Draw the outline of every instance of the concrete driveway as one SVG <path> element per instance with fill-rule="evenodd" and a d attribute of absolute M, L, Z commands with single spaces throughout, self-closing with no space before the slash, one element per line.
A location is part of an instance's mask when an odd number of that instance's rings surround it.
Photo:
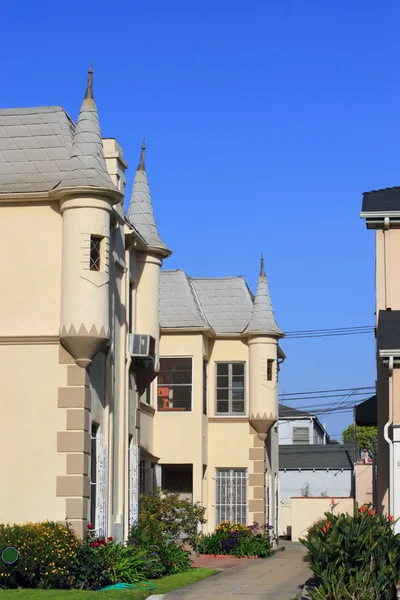
<path fill-rule="evenodd" d="M 230 568 L 212 577 L 187 587 L 165 595 L 165 600 L 292 600 L 301 593 L 303 585 L 312 574 L 306 561 L 306 549 L 300 543 L 290 542 L 283 542 L 286 548 L 284 552 L 279 552 L 270 558 L 251 561 L 236 567 Z"/>

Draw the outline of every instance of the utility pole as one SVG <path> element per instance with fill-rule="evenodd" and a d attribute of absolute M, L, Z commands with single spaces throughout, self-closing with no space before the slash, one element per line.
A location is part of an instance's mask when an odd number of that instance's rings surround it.
<path fill-rule="evenodd" d="M 358 458 L 357 453 L 357 441 L 356 422 L 356 405 L 354 405 L 353 410 L 353 430 L 354 450 L 354 460 L 356 463 Z"/>

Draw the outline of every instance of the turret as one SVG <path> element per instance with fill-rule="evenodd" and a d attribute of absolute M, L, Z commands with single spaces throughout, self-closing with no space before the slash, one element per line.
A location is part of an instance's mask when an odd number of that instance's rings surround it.
<path fill-rule="evenodd" d="M 249 352 L 249 390 L 250 396 L 249 405 L 249 422 L 259 435 L 260 439 L 265 439 L 268 432 L 278 419 L 278 340 L 284 336 L 275 320 L 264 265 L 264 259 L 261 255 L 261 266 L 253 309 L 250 322 L 242 334 L 248 338 Z"/>
<path fill-rule="evenodd" d="M 93 93 L 93 70 L 89 67 L 87 87 L 74 133 L 70 161 L 71 167 L 55 192 L 60 198 L 60 207 L 63 219 L 61 303 L 60 341 L 73 357 L 78 365 L 86 367 L 100 349 L 109 339 L 110 334 L 109 321 L 109 265 L 110 243 L 110 215 L 113 204 L 120 201 L 122 194 L 113 183 L 107 171 L 104 155 L 98 115 Z"/>
<path fill-rule="evenodd" d="M 171 252 L 161 239 L 155 220 L 149 186 L 145 166 L 145 140 L 143 140 L 138 168 L 135 175 L 130 203 L 128 211 L 128 218 L 147 243 L 147 251 L 137 253 L 136 274 L 137 287 L 136 296 L 137 333 L 152 335 L 156 341 L 156 354 L 158 358 L 159 330 L 159 287 L 160 271 L 163 259 L 171 255 Z"/>

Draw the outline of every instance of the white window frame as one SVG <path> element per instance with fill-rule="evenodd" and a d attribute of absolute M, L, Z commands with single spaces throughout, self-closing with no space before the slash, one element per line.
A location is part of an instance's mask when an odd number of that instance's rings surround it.
<path fill-rule="evenodd" d="M 236 418 L 234 417 L 242 418 L 247 415 L 247 362 L 243 360 L 237 360 L 235 361 L 215 361 L 214 366 L 215 392 L 215 397 L 214 412 L 215 416 L 220 417 L 227 417 Z M 243 413 L 235 413 L 231 411 L 225 412 L 217 412 L 217 400 L 218 378 L 218 364 L 226 364 L 230 365 L 237 364 L 244 364 L 244 399 L 243 397 L 244 408 Z M 233 400 L 228 398 L 228 402 L 231 404 Z"/>
<path fill-rule="evenodd" d="M 161 370 L 161 359 L 187 358 L 191 358 L 191 369 L 192 373 L 191 384 L 191 395 L 190 399 L 191 411 L 180 411 L 176 412 L 172 411 L 158 411 L 158 378 L 157 376 L 156 395 L 156 411 L 162 414 L 171 414 L 178 415 L 191 414 L 193 411 L 193 402 L 194 396 L 193 392 L 195 383 L 194 370 L 194 359 L 193 355 L 160 355 L 159 359 L 160 365 Z"/>
<path fill-rule="evenodd" d="M 130 511 L 129 516 L 129 523 L 132 527 L 138 520 L 138 506 L 139 500 L 138 477 L 139 466 L 138 462 L 139 458 L 139 447 L 132 439 L 129 446 L 129 457 L 130 461 L 129 468 L 130 466 L 129 479 L 130 486 L 129 493 L 129 507 Z"/>
<path fill-rule="evenodd" d="M 216 525 L 226 520 L 233 522 L 239 522 L 247 524 L 248 514 L 248 496 L 249 492 L 248 487 L 248 468 L 239 467 L 223 468 L 222 467 L 215 470 L 215 521 Z M 245 485 L 245 497 L 244 502 L 237 504 L 234 497 L 235 493 L 235 485 L 238 481 L 243 482 L 244 479 Z M 223 503 L 218 501 L 221 496 L 221 486 L 219 483 L 225 473 L 225 479 L 226 487 L 229 488 L 226 494 L 228 498 L 228 502 Z M 237 518 L 238 506 L 241 506 L 245 508 L 244 515 L 240 520 Z M 234 472 L 240 472 L 240 477 L 237 477 L 238 473 Z M 218 518 L 218 514 L 220 511 L 220 518 Z"/>
<path fill-rule="evenodd" d="M 90 477 L 90 508 L 92 505 L 92 494 L 95 493 L 95 512 L 94 519 L 91 513 L 90 518 L 95 521 L 93 524 L 98 535 L 104 538 L 107 534 L 107 451 L 104 437 L 100 429 L 100 425 L 96 424 L 96 435 L 91 434 L 91 440 L 95 440 L 96 456 L 96 479 L 94 483 Z M 92 464 L 89 470 L 92 476 Z"/>

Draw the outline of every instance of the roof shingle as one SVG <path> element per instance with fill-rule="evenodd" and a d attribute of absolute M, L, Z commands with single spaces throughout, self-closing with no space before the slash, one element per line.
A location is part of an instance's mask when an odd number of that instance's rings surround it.
<path fill-rule="evenodd" d="M 325 445 L 279 445 L 279 469 L 353 469 L 353 464 L 348 446 L 336 444 L 327 444 Z"/>
<path fill-rule="evenodd" d="M 363 193 L 362 213 L 374 212 L 372 213 L 381 212 L 396 212 L 400 211 L 400 187 L 396 187 L 381 189 Z"/>

